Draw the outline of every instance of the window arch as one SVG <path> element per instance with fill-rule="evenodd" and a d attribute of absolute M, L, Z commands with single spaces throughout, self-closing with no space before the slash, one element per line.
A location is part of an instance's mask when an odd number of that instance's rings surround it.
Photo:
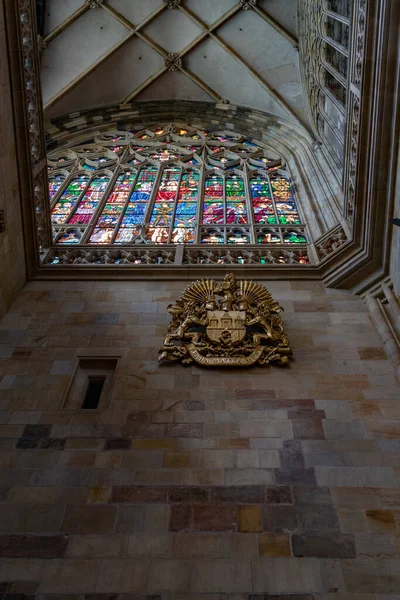
<path fill-rule="evenodd" d="M 187 127 L 170 125 L 134 132 L 122 131 L 108 132 L 94 139 L 84 139 L 73 147 L 52 153 L 49 157 L 49 192 L 55 244 L 117 245 L 142 243 L 155 244 L 307 244 L 304 222 L 302 222 L 290 176 L 280 158 L 273 155 L 262 146 L 233 132 L 207 132 Z"/>

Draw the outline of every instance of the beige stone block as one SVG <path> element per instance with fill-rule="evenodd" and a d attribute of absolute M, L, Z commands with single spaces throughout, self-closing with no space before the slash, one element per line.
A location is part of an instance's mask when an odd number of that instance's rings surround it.
<path fill-rule="evenodd" d="M 125 540 L 124 536 L 112 534 L 113 535 L 75 535 L 71 536 L 67 552 L 67 556 L 71 558 L 97 558 L 122 556 Z"/>
<path fill-rule="evenodd" d="M 193 566 L 191 581 L 191 591 L 199 593 L 212 593 L 249 592 L 252 588 L 251 583 L 250 562 L 247 560 L 227 560 L 215 559 L 211 560 L 196 561 Z"/>
<path fill-rule="evenodd" d="M 160 557 L 168 557 L 170 549 L 170 537 L 168 534 L 156 533 L 148 533 L 144 534 L 130 535 L 126 541 L 125 550 L 124 552 L 127 557 L 139 557 L 143 556 Z"/>
<path fill-rule="evenodd" d="M 89 489 L 87 500 L 89 504 L 99 503 L 104 504 L 102 503 L 106 503 L 110 500 L 112 493 L 112 487 L 105 487 L 99 486 L 97 487 L 93 487 Z"/>
<path fill-rule="evenodd" d="M 149 585 L 149 590 L 151 593 L 174 592 L 187 592 L 189 589 L 189 582 L 191 567 L 191 563 L 188 561 L 172 559 L 156 559 L 152 561 L 150 572 Z"/>
<path fill-rule="evenodd" d="M 162 533 L 168 531 L 169 515 L 169 506 L 147 505 L 146 510 L 145 531 L 147 532 Z"/>
<path fill-rule="evenodd" d="M 102 559 L 98 578 L 95 589 L 97 593 L 133 593 L 146 591 L 149 573 L 149 561 L 146 559 L 117 559 Z"/>
<path fill-rule="evenodd" d="M 233 468 L 235 460 L 235 452 L 232 450 L 204 450 L 203 455 L 203 462 L 205 468 Z"/>
<path fill-rule="evenodd" d="M 258 532 L 262 531 L 262 524 L 261 507 L 249 505 L 250 506 L 238 506 L 238 528 L 240 532 Z"/>
<path fill-rule="evenodd" d="M 39 593 L 43 593 L 52 594 L 61 593 L 65 594 L 70 593 L 94 593 L 96 582 L 99 573 L 101 562 L 100 560 L 86 559 L 66 559 L 64 560 L 55 560 L 47 561 L 43 576 L 38 589 Z"/>
<path fill-rule="evenodd" d="M 258 548 L 260 557 L 290 557 L 291 554 L 290 536 L 285 534 L 263 533 L 258 536 Z"/>
<path fill-rule="evenodd" d="M 257 535 L 256 533 L 245 533 L 242 532 L 238 533 L 226 533 L 223 535 L 224 555 L 227 558 L 252 558 L 258 556 Z"/>
<path fill-rule="evenodd" d="M 171 556 L 175 558 L 187 558 L 185 559 L 204 557 L 208 558 L 215 557 L 222 557 L 224 552 L 222 535 L 211 533 L 192 534 L 186 533 L 181 534 L 173 534 L 172 539 Z"/>
<path fill-rule="evenodd" d="M 56 503 L 60 495 L 60 489 L 56 487 L 43 487 L 39 486 L 35 487 L 19 486 L 18 485 L 11 488 L 8 493 L 7 500 L 9 503 L 16 504 L 52 504 Z"/>
<path fill-rule="evenodd" d="M 0 581 L 23 582 L 39 581 L 46 569 L 46 561 L 35 559 L 27 559 L 21 558 L 17 559 L 3 558 L 0 562 Z"/>
<path fill-rule="evenodd" d="M 238 450 L 236 454 L 236 466 L 239 468 L 258 468 L 260 466 L 259 456 L 259 452 L 256 450 Z"/>
<path fill-rule="evenodd" d="M 259 593 L 282 594 L 294 594 L 319 593 L 323 591 L 320 569 L 319 559 L 274 558 L 261 558 L 252 562 L 253 591 Z"/>

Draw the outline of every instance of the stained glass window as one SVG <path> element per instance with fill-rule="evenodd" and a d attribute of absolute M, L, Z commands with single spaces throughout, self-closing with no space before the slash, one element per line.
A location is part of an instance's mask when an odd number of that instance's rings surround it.
<path fill-rule="evenodd" d="M 262 145 L 232 132 L 208 132 L 187 127 L 169 125 L 135 132 L 110 131 L 67 150 L 60 149 L 49 156 L 49 194 L 55 243 L 100 245 L 117 244 L 282 244 L 307 244 L 307 239 L 290 177 L 280 156 L 271 154 Z"/>

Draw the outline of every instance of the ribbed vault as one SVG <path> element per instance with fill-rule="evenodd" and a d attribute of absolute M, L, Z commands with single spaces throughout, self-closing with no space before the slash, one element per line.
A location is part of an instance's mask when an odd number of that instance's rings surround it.
<path fill-rule="evenodd" d="M 307 126 L 307 119 L 301 83 L 297 46 L 296 0 L 218 0 L 134 0 L 48 0 L 42 49 L 42 84 L 46 117 L 52 118 L 64 114 L 96 107 L 147 100 L 188 99 L 249 106 Z"/>

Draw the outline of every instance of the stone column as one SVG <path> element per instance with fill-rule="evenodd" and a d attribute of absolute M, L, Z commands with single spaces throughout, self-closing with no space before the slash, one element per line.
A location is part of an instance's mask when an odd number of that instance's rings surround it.
<path fill-rule="evenodd" d="M 12 106 L 12 91 L 9 73 L 10 51 L 10 42 L 5 30 L 4 3 L 0 0 L 0 133 L 0 209 L 4 222 L 0 232 L 0 318 L 11 305 L 26 279 L 21 212 L 21 201 L 17 163 L 15 131 Z"/>
<path fill-rule="evenodd" d="M 400 381 L 400 347 L 394 331 L 390 323 L 384 314 L 384 311 L 378 299 L 371 294 L 366 297 L 366 303 L 372 319 L 381 338 L 386 352 L 392 362 L 397 375 Z"/>
<path fill-rule="evenodd" d="M 400 335 L 400 306 L 399 301 L 393 291 L 389 286 L 385 286 L 383 289 L 385 296 L 388 301 L 390 308 L 391 315 L 393 320 L 393 325 L 397 334 Z"/>

